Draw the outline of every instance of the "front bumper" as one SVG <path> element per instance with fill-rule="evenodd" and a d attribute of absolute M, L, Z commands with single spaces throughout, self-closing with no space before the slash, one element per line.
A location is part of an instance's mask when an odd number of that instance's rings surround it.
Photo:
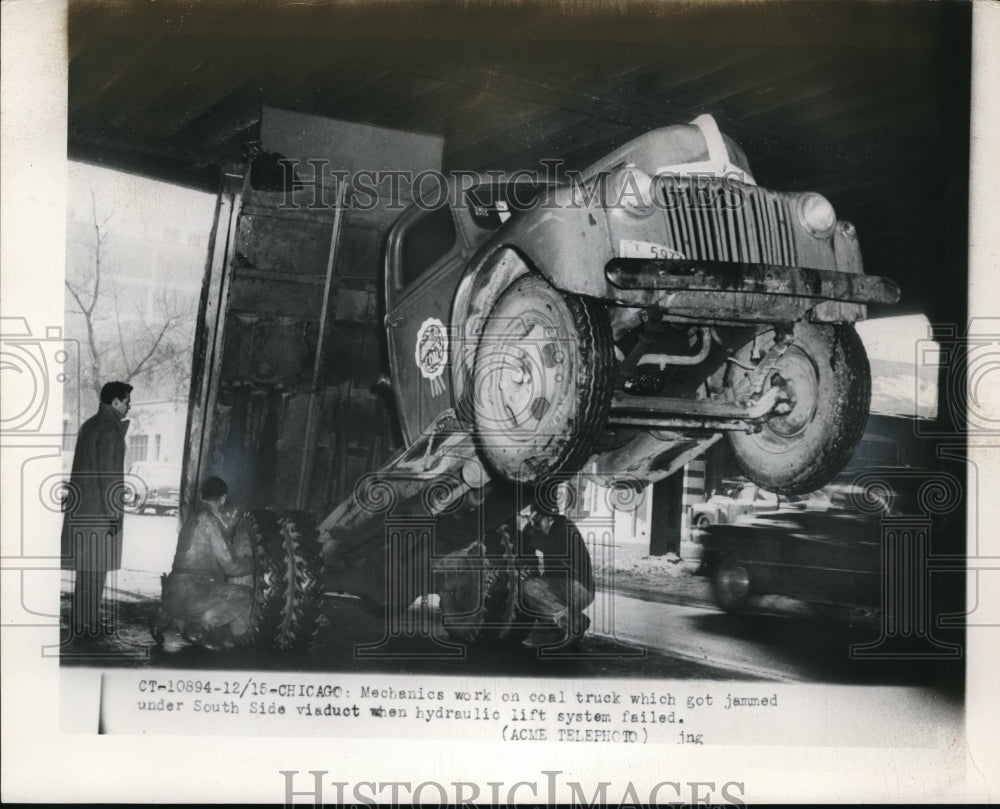
<path fill-rule="evenodd" d="M 777 320 L 798 320 L 809 312 L 818 321 L 851 322 L 865 318 L 867 304 L 895 304 L 900 299 L 900 289 L 894 281 L 883 277 L 830 270 L 708 260 L 614 258 L 606 264 L 605 273 L 616 302 L 633 306 L 657 307 L 666 314 L 684 318 L 741 322 L 767 322 Z"/>

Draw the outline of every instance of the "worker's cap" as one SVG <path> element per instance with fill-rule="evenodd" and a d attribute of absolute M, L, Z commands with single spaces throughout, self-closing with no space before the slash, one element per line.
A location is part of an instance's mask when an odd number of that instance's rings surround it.
<path fill-rule="evenodd" d="M 228 494 L 228 487 L 225 481 L 216 476 L 212 476 L 204 481 L 201 488 L 201 495 L 202 499 L 215 499 Z"/>

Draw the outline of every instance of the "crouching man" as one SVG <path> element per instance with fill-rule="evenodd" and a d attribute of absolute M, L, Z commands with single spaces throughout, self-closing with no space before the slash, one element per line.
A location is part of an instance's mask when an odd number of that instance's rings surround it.
<path fill-rule="evenodd" d="M 528 613 L 536 618 L 534 628 L 523 644 L 531 646 L 574 644 L 582 638 L 591 622 L 583 611 L 594 599 L 595 591 L 589 550 L 575 525 L 560 514 L 534 508 L 530 517 L 520 517 L 521 553 L 534 568 L 521 582 L 521 604 Z M 536 561 L 530 562 L 532 554 Z"/>
<path fill-rule="evenodd" d="M 230 527 L 225 507 L 228 491 L 226 483 L 218 477 L 210 477 L 201 486 L 201 504 L 197 511 L 186 520 L 181 529 L 172 569 L 164 584 L 162 606 L 154 630 L 166 651 L 176 651 L 187 643 L 194 643 L 214 651 L 220 651 L 242 643 L 248 630 L 252 601 L 252 589 L 248 586 L 226 580 L 252 574 L 252 560 L 234 556 L 229 543 Z"/>

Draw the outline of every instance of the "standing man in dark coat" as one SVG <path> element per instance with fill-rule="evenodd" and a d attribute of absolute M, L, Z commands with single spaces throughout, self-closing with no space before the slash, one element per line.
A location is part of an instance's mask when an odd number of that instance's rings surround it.
<path fill-rule="evenodd" d="M 101 622 L 99 613 L 107 572 L 120 568 L 122 552 L 122 527 L 123 519 L 125 438 L 132 386 L 123 382 L 108 382 L 102 387 L 98 413 L 84 422 L 79 431 L 74 455 L 62 535 L 63 566 L 76 571 L 71 617 L 71 639 L 115 632 L 114 622 Z"/>

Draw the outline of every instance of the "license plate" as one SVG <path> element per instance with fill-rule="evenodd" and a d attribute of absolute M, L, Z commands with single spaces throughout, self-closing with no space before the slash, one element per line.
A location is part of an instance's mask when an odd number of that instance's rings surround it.
<path fill-rule="evenodd" d="M 681 259 L 686 258 L 683 254 L 664 245 L 655 243 L 629 239 L 621 239 L 619 245 L 619 257 L 624 258 L 653 259 Z"/>

